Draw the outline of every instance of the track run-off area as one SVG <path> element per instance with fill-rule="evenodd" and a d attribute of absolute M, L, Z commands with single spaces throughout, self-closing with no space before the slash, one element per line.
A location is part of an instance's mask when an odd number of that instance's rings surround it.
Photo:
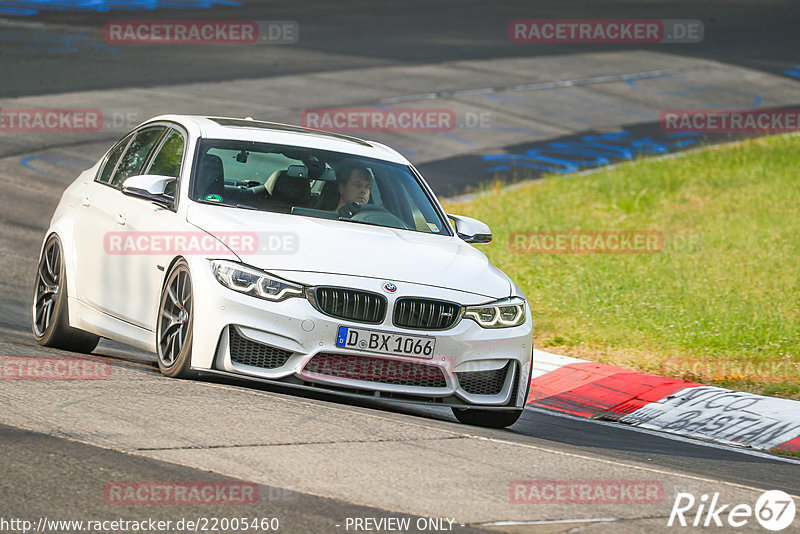
<path fill-rule="evenodd" d="M 335 108 L 371 109 L 404 108 L 444 110 L 454 119 L 453 127 L 436 131 L 344 132 L 390 145 L 409 158 L 443 198 L 463 194 L 506 173 L 532 177 L 545 172 L 568 173 L 643 156 L 673 153 L 729 138 L 663 131 L 658 120 L 665 109 L 788 109 L 800 105 L 800 82 L 774 23 L 796 28 L 782 3 L 768 3 L 764 22 L 741 22 L 742 11 L 714 2 L 691 3 L 659 4 L 634 9 L 575 2 L 538 11 L 469 1 L 447 20 L 454 6 L 407 3 L 377 7 L 371 3 L 290 5 L 244 2 L 237 7 L 113 14 L 121 18 L 229 18 L 295 20 L 302 34 L 297 46 L 131 48 L 105 43 L 97 14 L 42 12 L 24 19 L 0 14 L 0 46 L 8 83 L 0 93 L 0 109 L 80 108 L 99 111 L 99 129 L 80 132 L 0 132 L 0 360 L 7 357 L 79 356 L 37 346 L 30 332 L 30 303 L 40 244 L 63 189 L 132 127 L 153 116 L 170 113 L 247 117 L 299 125 L 308 120 L 308 110 Z M 753 508 L 765 490 L 782 490 L 800 502 L 800 460 L 531 408 L 507 431 L 458 425 L 448 409 L 350 400 L 219 378 L 196 381 L 169 380 L 159 373 L 154 356 L 104 340 L 93 355 L 108 370 L 102 380 L 0 380 L 1 518 L 98 520 L 154 518 L 175 523 L 182 518 L 278 518 L 281 532 L 663 532 L 698 529 L 691 522 L 704 523 L 712 499 L 727 512 L 739 504 Z M 660 18 L 706 20 L 706 45 L 616 46 L 533 49 L 508 42 L 507 23 L 516 18 Z M 125 482 L 247 484 L 255 498 L 243 503 L 149 505 L 115 501 L 108 489 Z M 536 489 L 548 481 L 579 496 L 536 503 Z M 676 504 L 683 506 L 688 527 L 667 526 Z M 408 13 L 428 10 L 433 23 L 415 26 Z M 765 532 L 753 516 L 735 532 Z M 736 31 L 752 36 L 749 46 L 728 44 Z M 609 498 L 586 498 L 584 481 Z M 609 493 L 623 488 L 627 505 Z"/>

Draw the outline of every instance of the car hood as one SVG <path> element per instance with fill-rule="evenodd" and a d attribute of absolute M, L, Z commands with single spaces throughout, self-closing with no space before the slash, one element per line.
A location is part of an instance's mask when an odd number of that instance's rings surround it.
<path fill-rule="evenodd" d="M 302 273 L 326 273 L 421 284 L 462 291 L 494 298 L 504 298 L 511 294 L 512 284 L 508 277 L 489 262 L 485 255 L 457 238 L 354 223 L 193 203 L 187 211 L 187 222 L 224 241 L 234 235 L 256 237 L 259 250 L 234 245 L 230 246 L 242 262 L 264 270 L 297 272 L 294 281 L 303 282 Z"/>

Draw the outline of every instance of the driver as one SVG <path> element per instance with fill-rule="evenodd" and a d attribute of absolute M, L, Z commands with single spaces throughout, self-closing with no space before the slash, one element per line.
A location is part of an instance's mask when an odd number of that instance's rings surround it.
<path fill-rule="evenodd" d="M 346 205 L 355 202 L 361 205 L 368 203 L 370 197 L 372 184 L 369 172 L 366 168 L 354 165 L 346 165 L 337 170 L 337 182 L 339 197 L 339 201 L 336 209 L 337 211 Z"/>

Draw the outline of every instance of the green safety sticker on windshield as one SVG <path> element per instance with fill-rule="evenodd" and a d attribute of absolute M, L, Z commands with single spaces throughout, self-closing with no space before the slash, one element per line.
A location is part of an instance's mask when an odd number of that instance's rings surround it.
<path fill-rule="evenodd" d="M 207 201 L 214 202 L 222 202 L 222 198 L 220 195 L 214 194 L 208 194 L 210 195 L 206 195 L 204 199 Z"/>

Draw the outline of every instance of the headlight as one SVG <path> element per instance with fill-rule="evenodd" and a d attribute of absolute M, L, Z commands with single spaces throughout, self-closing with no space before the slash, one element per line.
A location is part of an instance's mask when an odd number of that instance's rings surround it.
<path fill-rule="evenodd" d="M 271 301 L 280 301 L 291 297 L 303 295 L 303 287 L 279 279 L 266 273 L 234 262 L 214 259 L 211 263 L 213 272 L 217 280 L 223 285 L 235 291 Z"/>
<path fill-rule="evenodd" d="M 485 328 L 500 328 L 517 326 L 525 323 L 525 300 L 519 297 L 512 297 L 489 304 L 480 306 L 468 306 L 465 311 L 464 316 L 473 320 L 481 326 Z"/>

